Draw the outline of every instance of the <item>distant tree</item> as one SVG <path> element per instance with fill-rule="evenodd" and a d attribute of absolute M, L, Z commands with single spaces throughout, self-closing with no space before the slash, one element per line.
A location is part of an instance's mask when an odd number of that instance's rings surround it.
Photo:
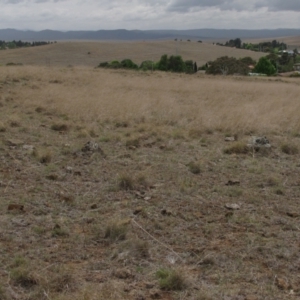
<path fill-rule="evenodd" d="M 123 68 L 128 69 L 138 69 L 138 67 L 135 63 L 134 64 L 132 60 L 129 59 L 125 59 L 121 61 L 121 64 Z"/>
<path fill-rule="evenodd" d="M 156 68 L 159 70 L 164 71 L 168 71 L 168 57 L 165 53 L 165 55 L 161 56 L 160 61 L 156 64 Z"/>
<path fill-rule="evenodd" d="M 246 75 L 250 72 L 249 66 L 237 59 L 232 57 L 225 56 L 219 58 L 214 61 L 209 63 L 209 67 L 205 70 L 207 74 L 219 75 L 217 74 L 226 75 L 231 75 L 237 73 L 242 75 Z"/>
<path fill-rule="evenodd" d="M 193 66 L 195 74 L 198 70 L 197 63 L 195 61 L 194 63 L 194 66 Z"/>
<path fill-rule="evenodd" d="M 246 56 L 248 57 L 244 57 L 239 60 L 248 66 L 251 65 L 255 65 L 256 63 L 256 62 L 252 57 Z"/>
<path fill-rule="evenodd" d="M 265 74 L 269 76 L 274 74 L 276 73 L 276 69 L 269 59 L 266 57 L 261 57 L 256 65 L 254 69 L 254 72 Z"/>

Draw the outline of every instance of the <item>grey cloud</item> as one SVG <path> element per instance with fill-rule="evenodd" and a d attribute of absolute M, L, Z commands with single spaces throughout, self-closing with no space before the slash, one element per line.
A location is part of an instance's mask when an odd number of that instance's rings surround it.
<path fill-rule="evenodd" d="M 257 1 L 257 2 L 255 6 L 258 8 L 263 7 L 267 7 L 269 11 L 300 11 L 300 1 L 298 0 L 266 0 L 264 1 Z"/>
<path fill-rule="evenodd" d="M 300 11 L 300 0 L 247 0 L 249 1 L 241 0 L 172 0 L 168 7 L 168 11 L 183 12 L 187 12 L 200 10 L 204 8 L 216 8 L 221 10 L 244 11 L 254 11 L 261 8 L 265 8 L 270 11 Z"/>

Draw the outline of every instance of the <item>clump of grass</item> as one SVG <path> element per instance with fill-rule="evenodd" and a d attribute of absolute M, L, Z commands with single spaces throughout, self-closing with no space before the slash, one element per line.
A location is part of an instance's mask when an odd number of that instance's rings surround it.
<path fill-rule="evenodd" d="M 52 123 L 51 129 L 55 131 L 58 131 L 65 132 L 69 131 L 70 127 L 67 123 L 54 123 L 53 125 Z"/>
<path fill-rule="evenodd" d="M 149 247 L 147 242 L 140 239 L 136 239 L 131 241 L 131 250 L 134 256 L 138 258 L 145 258 L 149 257 Z"/>
<path fill-rule="evenodd" d="M 236 142 L 234 143 L 228 147 L 224 149 L 224 153 L 227 154 L 247 154 L 249 152 L 249 148 L 245 143 L 241 142 Z"/>
<path fill-rule="evenodd" d="M 12 116 L 9 121 L 9 125 L 12 127 L 20 127 L 21 125 L 21 123 L 18 117 L 14 116 Z"/>
<path fill-rule="evenodd" d="M 110 137 L 104 136 L 99 139 L 100 142 L 105 142 L 106 143 L 110 141 Z"/>
<path fill-rule="evenodd" d="M 46 164 L 51 162 L 52 158 L 52 152 L 50 150 L 46 149 L 42 150 L 38 150 L 35 148 L 32 153 L 33 156 L 37 158 L 40 163 Z"/>
<path fill-rule="evenodd" d="M 6 130 L 6 129 L 5 125 L 1 122 L 0 123 L 0 132 L 5 132 Z"/>
<path fill-rule="evenodd" d="M 200 166 L 199 164 L 194 162 L 190 162 L 187 166 L 188 166 L 190 172 L 194 174 L 199 174 L 201 171 Z"/>
<path fill-rule="evenodd" d="M 196 139 L 201 138 L 202 134 L 202 130 L 198 129 L 190 129 L 188 133 L 188 136 L 191 138 Z"/>
<path fill-rule="evenodd" d="M 161 268 L 156 272 L 156 276 L 159 280 L 159 284 L 161 289 L 168 290 L 184 290 L 186 287 L 186 281 L 182 274 L 177 271 L 171 270 L 169 270 Z"/>
<path fill-rule="evenodd" d="M 280 182 L 280 181 L 277 177 L 273 176 L 269 176 L 271 177 L 267 178 L 266 183 L 268 186 L 278 186 Z"/>
<path fill-rule="evenodd" d="M 109 239 L 111 241 L 116 241 L 125 240 L 128 230 L 127 224 L 125 224 L 121 222 L 114 222 L 110 224 L 106 227 L 104 238 L 107 239 Z"/>
<path fill-rule="evenodd" d="M 137 138 L 133 138 L 126 141 L 126 147 L 133 147 L 138 148 L 140 145 L 140 140 Z"/>
<path fill-rule="evenodd" d="M 128 174 L 123 174 L 119 176 L 118 183 L 119 188 L 123 190 L 132 190 L 134 187 L 134 179 Z"/>
<path fill-rule="evenodd" d="M 61 226 L 57 224 L 56 224 L 52 230 L 52 237 L 65 237 L 69 236 L 69 234 L 65 229 L 61 228 Z"/>
<path fill-rule="evenodd" d="M 118 121 L 120 122 L 116 122 L 115 125 L 117 128 L 121 128 L 119 127 L 123 128 L 127 128 L 129 125 L 130 124 L 126 121 Z"/>
<path fill-rule="evenodd" d="M 35 111 L 38 113 L 42 113 L 46 111 L 47 110 L 43 107 L 41 106 L 37 106 L 39 107 L 36 107 Z"/>
<path fill-rule="evenodd" d="M 280 187 L 279 187 L 274 190 L 275 194 L 281 196 L 285 194 L 284 191 L 284 189 Z"/>
<path fill-rule="evenodd" d="M 25 288 L 30 288 L 33 286 L 38 284 L 37 280 L 36 279 L 30 271 L 28 267 L 26 266 L 21 266 L 11 270 L 10 275 L 11 279 L 13 280 L 16 285 L 19 285 Z"/>
<path fill-rule="evenodd" d="M 281 151 L 286 154 L 293 155 L 298 154 L 299 150 L 297 146 L 294 144 L 289 143 L 285 143 L 281 145 Z"/>

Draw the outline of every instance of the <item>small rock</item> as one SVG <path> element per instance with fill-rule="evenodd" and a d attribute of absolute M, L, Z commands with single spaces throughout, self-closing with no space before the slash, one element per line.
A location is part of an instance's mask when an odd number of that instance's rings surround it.
<path fill-rule="evenodd" d="M 289 285 L 287 281 L 285 279 L 278 277 L 276 277 L 275 283 L 278 288 L 282 290 L 287 290 L 289 289 Z"/>
<path fill-rule="evenodd" d="M 250 139 L 248 144 L 247 145 L 248 147 L 259 148 L 263 147 L 268 148 L 272 147 L 271 146 L 268 139 L 264 136 L 265 137 L 253 136 Z"/>
<path fill-rule="evenodd" d="M 67 166 L 66 169 L 67 173 L 72 173 L 73 172 L 73 168 L 69 166 Z"/>
<path fill-rule="evenodd" d="M 22 148 L 27 151 L 30 152 L 32 152 L 34 150 L 34 146 L 30 145 L 23 145 L 23 147 Z"/>
<path fill-rule="evenodd" d="M 114 271 L 114 276 L 120 279 L 127 279 L 132 277 L 132 274 L 130 270 L 123 268 L 122 269 L 118 269 Z"/>
<path fill-rule="evenodd" d="M 8 207 L 8 211 L 17 211 L 24 212 L 24 205 L 14 204 L 9 204 Z"/>
<path fill-rule="evenodd" d="M 225 137 L 225 140 L 226 142 L 230 142 L 235 141 L 235 137 Z"/>
<path fill-rule="evenodd" d="M 226 205 L 225 203 L 225 208 L 232 210 L 239 210 L 240 209 L 240 205 L 234 203 L 232 204 L 227 203 Z"/>

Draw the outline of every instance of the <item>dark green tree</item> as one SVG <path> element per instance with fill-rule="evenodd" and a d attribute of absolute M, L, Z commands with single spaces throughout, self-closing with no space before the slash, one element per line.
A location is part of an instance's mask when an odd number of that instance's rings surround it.
<path fill-rule="evenodd" d="M 261 57 L 256 65 L 254 69 L 254 72 L 265 74 L 269 76 L 274 74 L 276 73 L 276 69 L 269 59 L 266 57 Z"/>

